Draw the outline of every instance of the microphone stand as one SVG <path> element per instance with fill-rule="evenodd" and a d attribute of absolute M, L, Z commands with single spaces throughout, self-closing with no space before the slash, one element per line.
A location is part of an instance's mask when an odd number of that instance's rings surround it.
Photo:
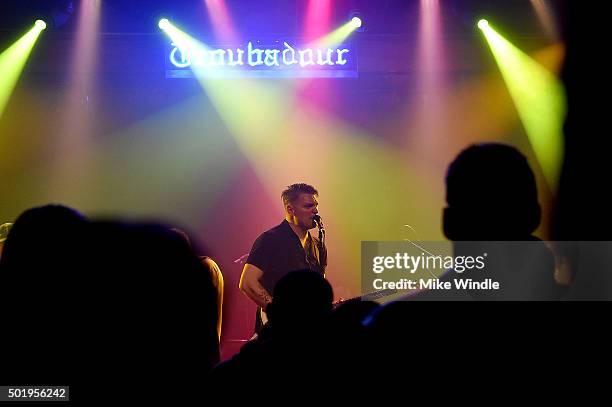
<path fill-rule="evenodd" d="M 323 225 L 321 217 L 317 216 L 315 219 L 315 224 L 317 225 L 319 233 L 319 240 L 318 244 L 319 248 L 319 261 L 321 266 L 324 267 L 327 265 L 327 254 L 325 248 L 325 229 Z"/>
<path fill-rule="evenodd" d="M 239 264 L 243 264 L 247 257 L 249 256 L 250 252 L 249 252 L 234 260 L 234 263 Z"/>

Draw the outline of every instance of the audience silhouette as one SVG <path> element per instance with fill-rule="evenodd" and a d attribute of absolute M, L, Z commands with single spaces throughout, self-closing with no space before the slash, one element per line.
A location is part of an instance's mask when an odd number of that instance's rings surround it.
<path fill-rule="evenodd" d="M 525 157 L 514 147 L 498 143 L 475 144 L 462 151 L 449 166 L 446 178 L 446 194 L 447 206 L 443 211 L 443 229 L 446 236 L 453 241 L 454 257 L 480 257 L 484 259 L 485 269 L 460 272 L 450 269 L 440 279 L 444 282 L 451 282 L 452 290 L 430 290 L 405 298 L 412 300 L 556 300 L 560 294 L 560 288 L 555 281 L 555 263 L 553 254 L 543 242 L 533 235 L 541 220 L 535 177 Z M 466 289 L 464 285 L 458 289 L 458 282 L 469 282 L 480 283 L 488 281 L 499 283 L 499 289 Z"/>
<path fill-rule="evenodd" d="M 319 372 L 327 370 L 330 357 L 326 342 L 329 320 L 332 310 L 333 292 L 329 283 L 320 275 L 309 270 L 302 270 L 289 273 L 280 279 L 274 288 L 272 301 L 266 309 L 269 320 L 256 339 L 244 345 L 240 352 L 231 359 L 217 366 L 213 371 L 211 379 L 216 385 L 228 385 L 239 382 L 243 383 L 246 378 L 264 377 L 270 382 L 301 386 L 316 377 Z"/>
<path fill-rule="evenodd" d="M 518 330 L 500 309 L 493 318 L 483 318 L 481 312 L 468 304 L 436 307 L 417 301 L 506 300 L 552 300 L 557 298 L 554 257 L 545 244 L 533 235 L 540 222 L 540 215 L 535 178 L 525 157 L 515 148 L 504 144 L 490 143 L 473 145 L 462 151 L 449 166 L 446 179 L 446 192 L 447 206 L 443 212 L 443 229 L 446 236 L 453 241 L 453 256 L 475 256 L 487 254 L 484 269 L 460 273 L 450 268 L 440 279 L 451 284 L 451 290 L 430 290 L 410 295 L 376 309 L 364 321 L 368 329 L 370 361 L 379 360 L 371 367 L 383 370 L 393 369 L 394 365 L 414 366 L 419 369 L 419 384 L 428 385 L 427 378 L 435 376 L 442 367 L 447 377 L 459 378 L 468 364 L 478 371 L 491 369 L 494 364 L 511 365 L 522 359 L 509 348 L 500 354 L 500 338 L 519 344 Z M 499 282 L 500 290 L 458 289 L 454 282 L 468 279 L 478 282 L 489 279 Z M 485 327 L 487 338 L 478 336 Z M 493 359 L 480 356 L 495 355 Z"/>
<path fill-rule="evenodd" d="M 292 271 L 278 281 L 266 311 L 269 323 L 230 360 L 220 363 L 219 349 L 223 280 L 214 260 L 196 255 L 186 234 L 162 224 L 91 220 L 73 209 L 58 204 L 28 209 L 17 219 L 4 242 L 0 266 L 0 305 L 13 322 L 3 339 L 5 348 L 13 350 L 2 361 L 16 381 L 65 383 L 74 385 L 73 399 L 86 399 L 96 392 L 98 399 L 177 399 L 176 388 L 181 388 L 180 399 L 194 398 L 207 386 L 228 387 L 251 380 L 258 387 L 257 377 L 265 378 L 265 382 L 303 389 L 326 372 L 339 368 L 346 372 L 334 385 L 348 392 L 371 381 L 371 371 L 393 371 L 396 365 L 419 368 L 420 377 L 411 384 L 426 384 L 442 365 L 451 376 L 461 376 L 465 363 L 475 363 L 478 369 L 490 369 L 492 361 L 473 360 L 474 352 L 494 352 L 506 366 L 515 363 L 513 351 L 499 357 L 495 343 L 456 346 L 452 341 L 477 331 L 481 319 L 454 317 L 474 314 L 465 304 L 449 313 L 434 315 L 428 306 L 413 302 L 436 300 L 558 300 L 560 291 L 554 279 L 555 261 L 551 251 L 534 233 L 541 221 L 535 177 L 524 155 L 510 145 L 491 143 L 468 146 L 450 165 L 446 177 L 446 206 L 443 211 L 443 233 L 453 242 L 454 256 L 487 254 L 486 269 L 463 274 L 451 269 L 439 278 L 445 282 L 497 280 L 500 290 L 460 289 L 424 291 L 381 306 L 375 302 L 352 300 L 333 308 L 333 288 L 320 274 L 307 270 Z M 489 321 L 487 326 L 500 335 L 519 342 L 512 324 L 505 326 L 501 320 Z M 110 370 L 113 380 L 113 394 L 97 394 L 99 383 Z M 154 393 L 134 392 L 135 386 L 154 388 Z M 389 383 L 404 380 L 397 375 Z M 228 395 L 242 398 L 243 392 Z"/>
<path fill-rule="evenodd" d="M 71 400 L 95 399 L 108 401 L 120 398 L 128 400 L 189 398 L 198 394 L 204 386 L 208 372 L 219 362 L 219 339 L 217 333 L 217 293 L 210 274 L 188 243 L 164 225 L 110 221 L 90 221 L 74 210 L 57 204 L 27 210 L 17 219 L 6 240 L 0 264 L 0 301 L 4 315 L 10 315 L 11 326 L 2 337 L 4 349 L 10 349 L 1 362 L 16 383 L 58 383 L 71 385 Z M 109 373 L 112 377 L 112 391 L 100 391 L 100 384 L 107 380 Z"/>
<path fill-rule="evenodd" d="M 79 313 L 84 295 L 88 259 L 83 254 L 87 248 L 85 237 L 88 220 L 75 210 L 59 205 L 47 205 L 27 210 L 17 218 L 6 239 L 0 263 L 0 309 L 8 317 L 2 338 L 4 353 L 2 363 L 4 371 L 11 372 L 11 378 L 18 383 L 48 382 L 49 378 L 69 384 L 75 373 L 74 356 L 78 341 L 77 336 L 81 322 Z"/>
<path fill-rule="evenodd" d="M 485 272 L 459 274 L 450 272 L 451 278 L 470 278 L 478 282 L 487 278 L 500 282 L 500 290 L 473 290 L 468 293 L 475 299 L 496 300 L 558 300 L 559 288 L 554 280 L 555 262 L 552 253 L 541 240 L 532 235 L 540 224 L 541 214 L 535 178 L 526 158 L 512 146 L 496 143 L 473 145 L 462 151 L 449 167 L 446 180 L 448 206 L 444 209 L 443 224 L 445 235 L 454 242 L 455 255 L 470 255 L 487 254 Z"/>
<path fill-rule="evenodd" d="M 219 360 L 219 346 L 217 332 L 216 292 L 210 275 L 186 241 L 164 225 L 98 221 L 91 225 L 92 238 L 96 247 L 104 247 L 106 253 L 94 263 L 95 293 L 90 303 L 92 320 L 97 342 L 106 344 L 96 356 L 95 364 L 107 368 L 120 367 L 115 373 L 115 381 L 126 385 L 136 378 L 140 382 L 162 386 L 157 394 L 171 396 L 171 387 L 184 386 L 183 396 L 198 391 L 207 373 Z"/>

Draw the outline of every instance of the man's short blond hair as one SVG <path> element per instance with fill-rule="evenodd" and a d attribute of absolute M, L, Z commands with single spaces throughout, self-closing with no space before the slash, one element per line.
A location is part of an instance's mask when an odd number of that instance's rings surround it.
<path fill-rule="evenodd" d="M 288 186 L 282 193 L 281 196 L 284 206 L 286 207 L 290 204 L 296 201 L 301 194 L 318 195 L 318 191 L 312 186 L 308 184 L 302 183 L 297 183 Z"/>

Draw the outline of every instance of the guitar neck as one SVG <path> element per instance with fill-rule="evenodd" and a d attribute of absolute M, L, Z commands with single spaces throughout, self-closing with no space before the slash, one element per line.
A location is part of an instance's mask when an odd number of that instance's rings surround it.
<path fill-rule="evenodd" d="M 383 289 L 385 290 L 380 290 L 369 293 L 359 296 L 351 298 L 347 300 L 343 300 L 335 304 L 337 306 L 343 303 L 351 301 L 372 301 L 394 294 L 399 291 L 395 289 Z"/>

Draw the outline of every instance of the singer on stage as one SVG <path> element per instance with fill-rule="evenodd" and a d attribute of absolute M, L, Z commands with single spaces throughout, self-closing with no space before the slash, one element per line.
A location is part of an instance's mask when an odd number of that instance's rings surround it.
<path fill-rule="evenodd" d="M 285 210 L 285 220 L 279 225 L 261 234 L 254 243 L 243 270 L 239 286 L 241 291 L 259 306 L 255 331 L 258 332 L 262 325 L 262 316 L 261 309 L 265 310 L 266 306 L 272 301 L 271 294 L 277 281 L 286 274 L 292 271 L 309 269 L 324 276 L 327 263 L 327 251 L 325 245 L 325 232 L 321 219 L 318 213 L 318 192 L 313 186 L 301 183 L 290 185 L 281 195 Z M 319 228 L 319 238 L 313 237 L 308 230 L 315 228 Z"/>

